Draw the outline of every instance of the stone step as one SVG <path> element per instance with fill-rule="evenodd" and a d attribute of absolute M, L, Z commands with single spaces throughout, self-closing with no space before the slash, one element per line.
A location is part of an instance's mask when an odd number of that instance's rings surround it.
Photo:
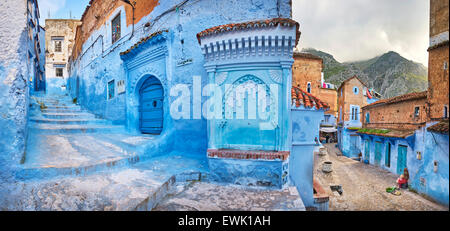
<path fill-rule="evenodd" d="M 71 109 L 75 110 L 76 109 L 80 109 L 81 111 L 81 107 L 78 105 L 73 104 L 71 105 L 64 105 L 66 106 L 60 105 L 46 105 L 46 109 Z"/>
<path fill-rule="evenodd" d="M 80 119 L 76 118 L 72 119 L 53 119 L 38 117 L 32 117 L 31 116 L 30 121 L 37 123 L 52 124 L 96 124 L 113 125 L 111 121 L 100 119 Z"/>
<path fill-rule="evenodd" d="M 42 112 L 47 113 L 80 113 L 85 112 L 80 108 L 62 108 L 52 109 L 54 108 L 50 109 L 46 108 L 47 109 L 42 109 Z"/>
<path fill-rule="evenodd" d="M 29 127 L 32 132 L 36 132 L 40 134 L 51 134 L 74 133 L 123 133 L 125 129 L 123 126 L 118 125 L 114 125 L 82 124 L 63 124 L 65 125 L 57 124 L 32 123 Z"/>
<path fill-rule="evenodd" d="M 95 115 L 90 113 L 83 112 L 81 113 L 42 113 L 42 116 L 46 118 L 57 119 L 62 119 L 77 118 L 82 119 L 80 118 L 87 119 L 95 119 Z"/>

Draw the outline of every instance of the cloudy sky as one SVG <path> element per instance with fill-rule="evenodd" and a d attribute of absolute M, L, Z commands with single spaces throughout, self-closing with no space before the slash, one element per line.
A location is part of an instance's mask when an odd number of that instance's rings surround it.
<path fill-rule="evenodd" d="M 293 18 L 300 23 L 301 38 L 299 44 L 300 48 L 312 47 L 330 53 L 340 62 L 368 59 L 392 50 L 406 58 L 423 64 L 427 66 L 428 55 L 427 55 L 429 28 L 429 0 L 313 0 L 292 0 L 293 6 Z"/>
<path fill-rule="evenodd" d="M 368 59 L 392 50 L 397 52 L 406 58 L 427 65 L 428 55 L 427 56 L 429 21 L 429 0 L 292 0 L 293 18 L 300 23 L 301 37 L 299 44 L 300 48 L 312 47 L 330 53 L 340 62 Z M 80 18 L 90 0 L 38 0 L 40 9 L 42 26 L 50 11 L 50 18 L 69 18 L 71 14 L 73 18 Z"/>

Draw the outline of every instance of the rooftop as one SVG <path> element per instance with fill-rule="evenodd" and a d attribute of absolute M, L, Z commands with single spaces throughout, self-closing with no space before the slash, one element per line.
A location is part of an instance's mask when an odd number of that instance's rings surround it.
<path fill-rule="evenodd" d="M 348 78 L 342 82 L 338 89 L 338 90 L 346 83 L 352 79 L 356 78 L 357 79 L 366 87 L 368 86 L 359 78 L 355 75 L 351 77 L 349 78 Z"/>
<path fill-rule="evenodd" d="M 449 119 L 445 119 L 427 128 L 428 131 L 439 133 L 445 134 L 449 134 Z"/>
<path fill-rule="evenodd" d="M 379 128 L 375 129 L 371 128 L 370 129 L 362 128 L 357 131 L 357 133 L 364 134 L 381 136 L 385 137 L 404 138 L 408 137 L 409 136 L 414 135 L 415 130 L 398 130 Z"/>
<path fill-rule="evenodd" d="M 366 108 L 378 105 L 387 104 L 397 103 L 405 101 L 419 99 L 428 97 L 427 96 L 427 91 L 422 91 L 424 92 L 415 92 L 398 96 L 386 99 L 384 99 L 380 100 L 368 105 L 364 106 L 363 109 Z"/>
<path fill-rule="evenodd" d="M 279 25 L 283 26 L 288 27 L 296 26 L 296 40 L 295 44 L 297 44 L 300 37 L 299 23 L 291 19 L 285 18 L 274 18 L 270 19 L 250 21 L 239 23 L 232 23 L 213 27 L 202 31 L 197 34 L 197 39 L 200 44 L 200 38 L 206 36 L 233 31 L 246 30 L 254 28 L 271 27 L 275 27 Z"/>
<path fill-rule="evenodd" d="M 168 30 L 160 30 L 162 31 L 157 31 L 151 34 L 150 35 L 140 39 L 138 42 L 125 51 L 120 53 L 121 56 L 127 54 L 147 41 L 152 38 L 163 33 L 164 32 L 168 32 Z"/>
<path fill-rule="evenodd" d="M 314 55 L 310 53 L 304 52 L 294 52 L 293 54 L 294 58 L 297 57 L 311 59 L 324 60 L 321 57 Z"/>
<path fill-rule="evenodd" d="M 310 107 L 308 108 L 314 107 L 317 109 L 328 109 L 330 106 L 326 103 L 311 94 L 304 91 L 299 88 L 295 87 L 292 87 L 291 91 L 292 101 L 293 104 L 295 100 L 295 105 L 296 107 L 300 107 L 300 105 L 304 105 L 304 107 Z"/>

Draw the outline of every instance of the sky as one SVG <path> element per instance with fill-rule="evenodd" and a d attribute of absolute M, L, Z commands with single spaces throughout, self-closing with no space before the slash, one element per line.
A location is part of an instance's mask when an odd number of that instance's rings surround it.
<path fill-rule="evenodd" d="M 390 51 L 394 51 L 406 58 L 427 66 L 428 55 L 427 50 L 429 42 L 429 0 L 423 0 L 308 0 L 292 0 L 292 8 L 293 19 L 299 22 L 301 34 L 298 48 L 314 48 L 332 54 L 337 61 L 343 62 L 369 59 Z"/>
<path fill-rule="evenodd" d="M 54 19 L 70 19 L 72 15 L 72 19 L 80 19 L 85 9 L 89 2 L 89 0 L 38 0 L 39 9 L 40 17 L 40 24 L 44 26 L 45 24 L 45 19 L 49 18 Z M 50 12 L 50 17 L 47 16 Z"/>
<path fill-rule="evenodd" d="M 292 0 L 292 7 L 293 19 L 300 23 L 301 37 L 299 43 L 299 48 L 315 48 L 331 54 L 340 62 L 369 59 L 390 51 L 394 51 L 406 58 L 423 64 L 427 66 L 428 55 L 427 51 L 429 40 L 429 0 Z M 42 26 L 50 11 L 50 18 L 70 18 L 79 19 L 90 0 L 38 0 L 39 4 Z"/>

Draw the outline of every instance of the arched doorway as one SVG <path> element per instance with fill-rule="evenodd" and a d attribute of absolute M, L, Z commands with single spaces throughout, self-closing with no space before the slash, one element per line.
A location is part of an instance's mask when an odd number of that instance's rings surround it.
<path fill-rule="evenodd" d="M 153 77 L 148 77 L 142 85 L 139 90 L 139 129 L 142 133 L 151 134 L 160 134 L 162 130 L 163 126 L 163 120 L 164 116 L 163 105 L 164 91 L 161 82 L 157 78 Z"/>

